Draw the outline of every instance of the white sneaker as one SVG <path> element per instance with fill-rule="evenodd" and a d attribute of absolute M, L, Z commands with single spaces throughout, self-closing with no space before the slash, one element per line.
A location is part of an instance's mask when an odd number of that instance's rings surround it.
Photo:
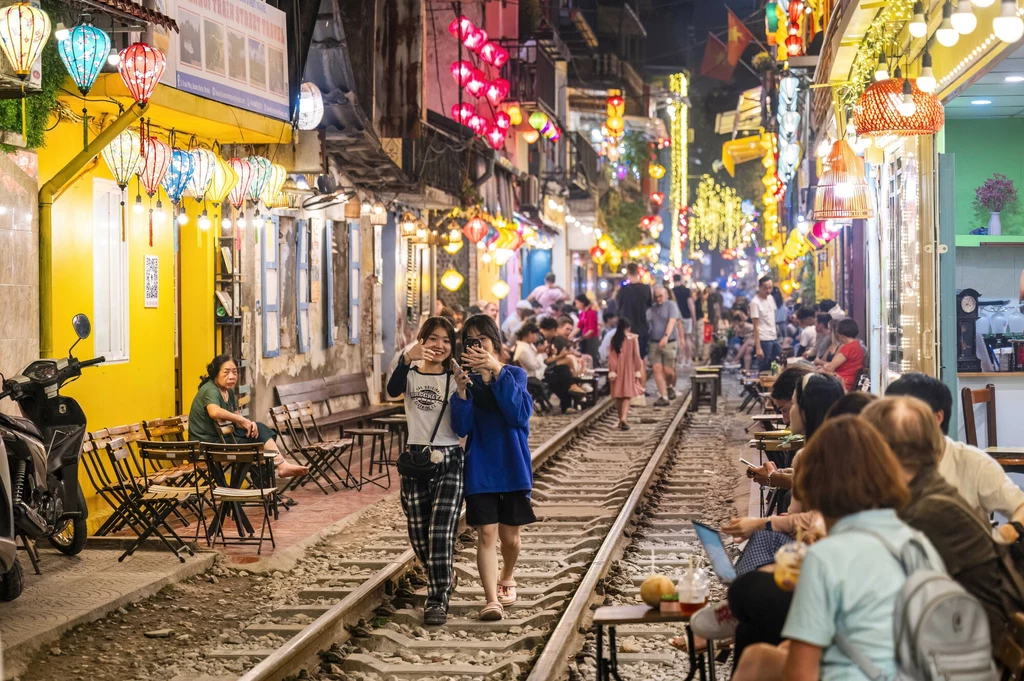
<path fill-rule="evenodd" d="M 732 614 L 727 601 L 722 601 L 715 603 L 711 603 L 695 613 L 691 618 L 690 625 L 695 635 L 709 640 L 720 640 L 734 636 L 738 622 Z"/>

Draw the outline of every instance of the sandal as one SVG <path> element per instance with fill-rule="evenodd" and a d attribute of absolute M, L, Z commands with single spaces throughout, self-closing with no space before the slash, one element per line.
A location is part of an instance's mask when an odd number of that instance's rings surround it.
<path fill-rule="evenodd" d="M 504 607 L 508 607 L 514 604 L 517 600 L 516 583 L 513 579 L 508 581 L 498 581 L 497 597 L 499 604 Z"/>
<path fill-rule="evenodd" d="M 503 606 L 498 602 L 490 602 L 480 612 L 478 617 L 480 621 L 497 621 L 503 619 Z"/>

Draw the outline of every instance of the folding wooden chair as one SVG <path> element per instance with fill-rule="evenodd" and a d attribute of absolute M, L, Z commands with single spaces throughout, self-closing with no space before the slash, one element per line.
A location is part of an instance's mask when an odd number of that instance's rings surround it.
<path fill-rule="evenodd" d="M 966 443 L 977 448 L 978 442 L 974 405 L 979 404 L 986 404 L 986 420 L 987 438 L 986 447 L 993 447 L 998 446 L 997 437 L 996 416 L 995 385 L 990 383 L 984 389 L 974 390 L 966 387 L 961 390 L 962 404 L 962 411 L 965 428 Z"/>
<path fill-rule="evenodd" d="M 139 455 L 145 468 L 150 463 L 159 469 L 163 463 L 176 468 L 188 467 L 191 471 L 187 485 L 171 485 L 174 489 L 190 487 L 195 493 L 195 497 L 182 503 L 190 507 L 196 518 L 196 529 L 194 541 L 198 541 L 200 525 L 206 530 L 207 544 L 211 543 L 204 511 L 204 502 L 208 500 L 211 489 L 204 464 L 199 463 L 199 443 L 184 441 L 150 441 L 144 440 L 136 443 Z M 154 489 L 151 484 L 148 489 Z"/>
<path fill-rule="evenodd" d="M 195 554 L 166 521 L 177 509 L 180 504 L 194 498 L 195 492 L 189 488 L 152 484 L 145 478 L 134 475 L 128 462 L 134 456 L 125 437 L 117 437 L 106 443 L 106 449 L 123 496 L 126 501 L 124 507 L 127 525 L 137 532 L 137 540 L 117 559 L 121 561 L 133 554 L 142 543 L 152 535 L 156 535 L 163 543 L 182 562 L 186 561 L 181 553 Z"/>
<path fill-rule="evenodd" d="M 277 493 L 277 487 L 271 484 L 273 477 L 273 465 L 264 453 L 262 444 L 230 444 L 200 443 L 200 452 L 216 485 L 211 494 L 215 507 L 215 514 L 211 532 L 215 536 L 219 534 L 223 546 L 228 544 L 223 528 L 228 512 L 233 512 L 239 527 L 239 539 L 231 541 L 232 545 L 258 543 L 257 555 L 261 553 L 263 540 L 268 533 L 273 548 L 275 545 L 270 517 Z M 263 520 L 259 537 L 257 540 L 244 512 L 246 506 L 263 508 Z M 254 483 L 248 487 L 250 475 Z"/>
<path fill-rule="evenodd" d="M 329 449 L 310 444 L 302 439 L 298 433 L 301 426 L 293 420 L 286 406 L 278 406 L 271 409 L 271 418 L 275 428 L 279 432 L 278 442 L 281 446 L 282 452 L 297 461 L 305 461 L 310 471 L 308 476 L 293 478 L 284 486 L 285 491 L 305 485 L 310 480 L 326 495 L 328 491 L 324 483 L 336 491 L 340 488 L 327 471 L 333 471 L 335 477 L 339 477 L 326 459 L 330 453 Z"/>
<path fill-rule="evenodd" d="M 317 459 L 319 468 L 333 475 L 344 488 L 359 488 L 359 480 L 351 472 L 354 442 L 352 438 L 329 439 L 325 437 L 315 415 L 311 400 L 285 405 L 284 410 L 288 417 L 287 426 L 295 442 L 302 450 Z M 349 452 L 347 462 L 342 460 L 345 451 Z M 343 473 L 339 472 L 336 466 L 340 466 Z M 333 488 L 337 491 L 337 486 L 331 482 Z"/>

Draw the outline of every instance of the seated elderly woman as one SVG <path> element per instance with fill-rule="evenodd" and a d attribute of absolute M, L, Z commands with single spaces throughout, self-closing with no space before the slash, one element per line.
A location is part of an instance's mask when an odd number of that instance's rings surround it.
<path fill-rule="evenodd" d="M 863 411 L 862 417 L 880 432 L 899 462 L 909 483 L 910 501 L 899 513 L 905 522 L 928 537 L 942 558 L 950 575 L 979 600 L 986 612 L 993 645 L 999 646 L 1013 612 L 1024 611 L 1024 595 L 1020 576 L 1006 555 L 1006 546 L 996 541 L 987 522 L 974 512 L 956 490 L 937 470 L 945 444 L 941 430 L 930 407 L 920 400 L 910 397 L 893 397 L 876 401 Z"/>
<path fill-rule="evenodd" d="M 265 452 L 275 453 L 274 461 L 277 478 L 297 477 L 308 473 L 307 467 L 288 462 L 279 451 L 274 439 L 276 432 L 262 423 L 251 421 L 238 413 L 234 391 L 238 376 L 237 366 L 230 356 L 224 354 L 216 356 L 207 367 L 207 374 L 201 381 L 198 392 L 192 403 L 189 415 L 188 437 L 192 441 L 220 443 L 217 421 L 228 421 L 234 424 L 234 440 L 238 443 L 263 443 Z"/>
<path fill-rule="evenodd" d="M 893 625 L 896 596 L 908 578 L 899 562 L 893 560 L 888 548 L 873 535 L 880 535 L 899 548 L 913 538 L 919 542 L 931 567 L 942 570 L 942 561 L 929 540 L 903 522 L 896 513 L 910 497 L 903 469 L 877 430 L 861 418 L 847 415 L 826 422 L 803 450 L 793 487 L 804 507 L 821 512 L 828 528 L 828 536 L 807 548 L 782 634 L 786 641 L 780 645 L 758 644 L 747 647 L 740 658 L 732 681 L 836 681 L 865 677 L 834 641 L 838 632 L 855 642 L 862 656 L 879 668 L 884 678 L 897 678 Z"/>

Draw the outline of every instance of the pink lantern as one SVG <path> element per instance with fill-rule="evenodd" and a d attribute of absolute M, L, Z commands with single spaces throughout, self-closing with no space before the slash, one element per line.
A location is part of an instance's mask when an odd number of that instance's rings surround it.
<path fill-rule="evenodd" d="M 463 38 L 463 42 L 464 46 L 474 52 L 478 52 L 488 40 L 488 34 L 482 29 L 476 28 Z"/>
<path fill-rule="evenodd" d="M 477 135 L 483 135 L 487 132 L 488 124 L 485 118 L 479 115 L 475 114 L 470 117 L 467 124 Z"/>
<path fill-rule="evenodd" d="M 561 133 L 559 128 L 555 127 L 552 133 L 548 138 L 551 142 L 557 142 L 560 138 Z"/>
<path fill-rule="evenodd" d="M 252 180 L 253 170 L 251 165 L 248 160 L 235 157 L 228 162 L 232 169 L 237 173 L 239 180 L 232 189 L 229 195 L 229 202 L 237 209 L 243 206 Z"/>
<path fill-rule="evenodd" d="M 493 58 L 492 65 L 498 68 L 502 67 L 509 59 L 509 52 L 501 46 L 497 46 Z"/>
<path fill-rule="evenodd" d="M 510 91 L 510 85 L 508 81 L 502 78 L 498 78 L 489 84 L 486 90 L 486 96 L 493 106 L 497 106 L 507 97 Z"/>
<path fill-rule="evenodd" d="M 137 170 L 141 184 L 151 200 L 156 195 L 169 167 L 172 156 L 172 148 L 164 142 L 153 137 L 143 138 L 142 145 L 143 158 Z M 153 246 L 153 210 L 151 204 L 149 219 L 149 246 Z M 157 205 L 159 209 L 160 203 L 158 198 Z"/>
<path fill-rule="evenodd" d="M 494 65 L 494 61 L 496 52 L 499 48 L 498 44 L 492 41 L 487 41 L 480 49 L 479 54 L 482 60 L 489 64 Z"/>
<path fill-rule="evenodd" d="M 495 125 L 490 127 L 486 134 L 488 141 L 495 150 L 499 150 L 504 147 L 506 132 Z"/>
<path fill-rule="evenodd" d="M 511 126 L 511 117 L 506 111 L 499 111 L 495 116 L 495 125 L 502 130 L 509 130 Z"/>
<path fill-rule="evenodd" d="M 464 41 L 475 29 L 475 27 L 471 20 L 465 16 L 461 16 L 452 22 L 448 27 L 449 33 L 461 41 Z"/>
<path fill-rule="evenodd" d="M 472 104 L 463 102 L 461 105 L 457 104 L 452 106 L 451 112 L 452 118 L 464 125 L 466 125 L 475 112 L 475 108 Z"/>
<path fill-rule="evenodd" d="M 485 78 L 483 72 L 474 68 L 471 76 L 464 86 L 466 90 L 471 96 L 479 98 L 483 95 L 489 84 Z"/>
<path fill-rule="evenodd" d="M 451 75 L 460 87 L 465 87 L 467 83 L 473 75 L 474 68 L 470 62 L 464 60 L 452 62 L 450 69 Z"/>

